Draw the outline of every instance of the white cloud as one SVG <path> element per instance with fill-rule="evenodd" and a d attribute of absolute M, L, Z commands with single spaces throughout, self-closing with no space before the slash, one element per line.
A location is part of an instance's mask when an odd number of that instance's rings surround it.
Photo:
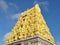
<path fill-rule="evenodd" d="M 48 5 L 48 1 L 46 1 L 38 3 L 41 5 L 46 5 L 44 6 Z"/>
<path fill-rule="evenodd" d="M 13 15 L 10 17 L 13 19 L 18 19 L 20 17 L 20 13 L 18 13 Z"/>
<path fill-rule="evenodd" d="M 5 40 L 10 34 L 10 32 L 9 32 L 4 35 L 1 45 L 2 43 L 4 45 L 5 44 Z"/>
<path fill-rule="evenodd" d="M 34 1 L 34 3 L 32 4 L 34 4 L 38 3 L 42 8 L 43 6 L 43 10 L 48 12 L 48 5 L 49 5 L 48 1 L 41 1 L 43 2 Z"/>
<path fill-rule="evenodd" d="M 9 3 L 10 6 L 11 4 L 11 6 L 16 8 L 18 10 L 19 9 L 17 5 L 13 3 Z"/>
<path fill-rule="evenodd" d="M 5 0 L 0 0 L 0 7 L 1 7 L 3 11 L 7 11 L 11 6 L 15 8 L 17 11 L 19 9 L 17 5 L 14 3 L 9 2 L 8 4 Z"/>
<path fill-rule="evenodd" d="M 60 41 L 59 40 L 56 44 L 56 45 L 60 45 Z"/>
<path fill-rule="evenodd" d="M 11 32 L 9 32 L 5 34 L 4 39 L 8 37 L 10 33 Z"/>
<path fill-rule="evenodd" d="M 7 4 L 4 0 L 0 0 L 0 6 L 5 12 L 8 8 L 8 5 Z"/>
<path fill-rule="evenodd" d="M 39 6 L 43 6 L 44 11 L 48 12 L 48 5 L 49 5 L 48 1 L 44 1 L 39 3 L 41 5 Z"/>

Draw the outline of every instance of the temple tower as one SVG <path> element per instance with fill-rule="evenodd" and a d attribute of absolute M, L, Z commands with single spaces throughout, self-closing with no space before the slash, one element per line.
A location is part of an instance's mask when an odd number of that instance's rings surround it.
<path fill-rule="evenodd" d="M 51 34 L 49 29 L 41 13 L 41 12 L 40 8 L 38 4 L 36 4 L 36 5 L 29 9 L 25 11 L 20 14 L 21 15 L 14 27 L 7 38 L 6 37 L 5 43 L 6 41 L 6 45 L 54 45 L 54 39 Z"/>

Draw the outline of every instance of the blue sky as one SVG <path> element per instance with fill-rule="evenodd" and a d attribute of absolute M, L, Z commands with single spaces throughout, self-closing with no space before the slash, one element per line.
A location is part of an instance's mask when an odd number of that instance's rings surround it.
<path fill-rule="evenodd" d="M 38 1 L 39 5 L 40 5 L 41 11 L 46 21 L 48 26 L 50 29 L 50 31 L 53 36 L 55 40 L 55 43 L 58 45 L 60 45 L 60 0 L 4 0 L 0 0 L 0 45 L 4 45 L 4 40 L 5 38 L 14 26 L 18 19 L 20 15 L 20 13 L 29 8 L 33 6 L 36 2 L 37 1 Z"/>

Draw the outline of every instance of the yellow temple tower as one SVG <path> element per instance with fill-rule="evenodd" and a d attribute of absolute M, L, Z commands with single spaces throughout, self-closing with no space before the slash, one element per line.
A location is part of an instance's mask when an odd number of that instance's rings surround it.
<path fill-rule="evenodd" d="M 6 39 L 5 41 L 6 45 L 50 45 L 54 45 L 54 39 L 51 34 L 49 29 L 41 13 L 41 12 L 40 8 L 38 4 L 36 4 L 36 5 L 29 9 L 25 11 L 20 14 L 21 15 L 14 27 L 7 38 Z M 21 44 L 17 44 L 20 43 L 21 42 Z M 31 42 L 31 43 L 30 44 L 30 42 Z M 35 43 L 36 42 L 38 43 Z M 40 42 L 41 42 L 41 43 L 40 44 Z M 27 44 L 27 43 L 28 43 L 29 44 Z"/>

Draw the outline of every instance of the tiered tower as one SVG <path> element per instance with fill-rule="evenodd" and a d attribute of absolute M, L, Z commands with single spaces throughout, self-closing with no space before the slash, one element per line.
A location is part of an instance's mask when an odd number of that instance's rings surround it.
<path fill-rule="evenodd" d="M 29 42 L 30 39 L 30 42 L 34 42 L 34 41 L 37 42 L 36 44 L 38 45 L 40 45 L 40 44 L 37 44 L 40 39 L 40 42 L 42 41 L 42 42 L 44 42 L 44 45 L 53 45 L 54 44 L 54 38 L 52 36 L 50 32 L 48 27 L 41 13 L 41 11 L 38 4 L 37 4 L 31 8 L 21 13 L 21 15 L 11 32 L 10 32 L 9 36 L 6 38 L 6 43 L 7 45 L 9 44 L 12 45 L 14 43 L 14 45 L 15 45 L 15 43 L 18 43 L 19 41 L 21 42 L 21 41 L 24 42 L 22 45 L 24 44 L 26 41 Z M 48 42 L 45 44 L 45 42 Z M 30 45 L 33 45 L 29 43 Z M 17 44 L 17 45 L 20 45 L 20 44 Z M 25 45 L 27 45 L 26 43 Z M 42 43 L 41 45 L 43 45 Z M 45 40 L 43 41 L 43 40 Z M 49 43 L 49 42 L 51 42 Z M 36 41 L 35 41 L 36 40 Z M 24 41 L 25 41 L 25 42 Z M 35 45 L 35 44 L 34 44 Z"/>

